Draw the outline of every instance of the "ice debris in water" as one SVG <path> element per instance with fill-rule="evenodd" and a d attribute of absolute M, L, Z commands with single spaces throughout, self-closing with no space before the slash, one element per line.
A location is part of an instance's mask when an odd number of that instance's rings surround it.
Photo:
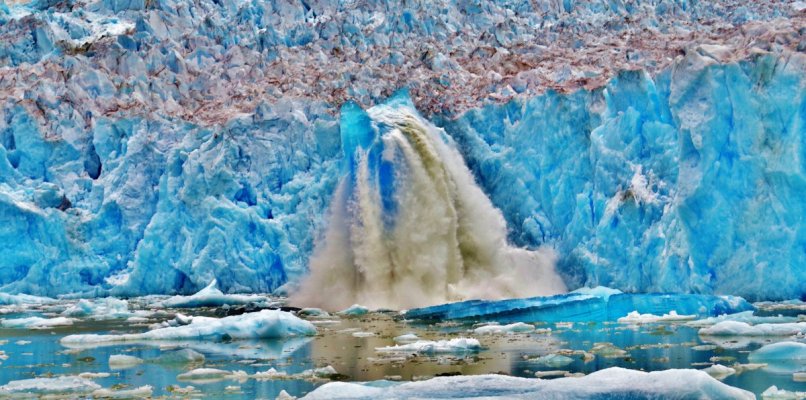
<path fill-rule="evenodd" d="M 205 361 L 205 356 L 202 354 L 192 349 L 178 349 L 180 350 L 171 351 L 160 355 L 156 360 L 157 362 L 167 364 L 201 363 Z"/>
<path fill-rule="evenodd" d="M 347 316 L 361 316 L 369 313 L 369 308 L 363 306 L 358 304 L 353 304 L 353 305 L 337 313 L 340 315 Z"/>
<path fill-rule="evenodd" d="M 728 320 L 716 323 L 712 326 L 703 328 L 699 330 L 699 334 L 705 336 L 788 336 L 806 333 L 806 322 L 786 323 L 778 323 L 776 324 L 764 323 L 753 325 L 744 322 Z"/>
<path fill-rule="evenodd" d="M 0 386 L 0 396 L 16 397 L 35 396 L 45 397 L 50 396 L 79 396 L 88 394 L 96 390 L 101 389 L 101 386 L 90 380 L 74 376 L 65 376 L 54 378 L 37 378 L 12 381 L 4 385 Z"/>
<path fill-rule="evenodd" d="M 719 400 L 723 399 L 754 400 L 755 396 L 749 392 L 723 384 L 702 371 L 694 370 L 671 370 L 651 372 L 644 372 L 613 367 L 585 376 L 549 380 L 521 378 L 498 375 L 487 375 L 440 377 L 418 382 L 396 383 L 390 382 L 362 384 L 358 383 L 334 382 L 323 385 L 302 398 L 308 400 L 330 399 L 342 399 L 365 400 L 383 398 L 393 399 L 416 398 L 437 398 L 444 399 L 472 397 L 491 399 L 535 398 L 580 399 L 595 398 L 614 399 L 651 398 L 689 398 Z"/>
<path fill-rule="evenodd" d="M 786 323 L 795 322 L 799 319 L 795 317 L 783 316 L 757 316 L 754 311 L 745 311 L 740 313 L 726 314 L 687 322 L 686 325 L 696 327 L 704 327 L 714 325 L 720 322 L 727 321 L 732 321 L 743 322 L 749 324 L 776 323 Z"/>
<path fill-rule="evenodd" d="M 454 338 L 454 339 L 434 341 L 420 340 L 410 343 L 384 347 L 379 347 L 374 350 L 385 353 L 410 353 L 423 354 L 427 355 L 441 353 L 459 353 L 476 352 L 481 350 L 481 344 L 477 339 L 471 338 Z"/>
<path fill-rule="evenodd" d="M 155 340 L 194 340 L 217 341 L 229 339 L 279 338 L 316 335 L 316 328 L 309 322 L 301 319 L 290 313 L 276 310 L 264 310 L 257 312 L 221 318 L 201 317 L 193 317 L 189 324 L 180 326 L 160 328 L 141 333 L 110 335 L 87 334 L 71 335 L 61 338 L 61 344 L 69 346 L 95 343 Z"/>
<path fill-rule="evenodd" d="M 140 399 L 151 398 L 153 391 L 153 387 L 149 385 L 145 385 L 131 389 L 124 389 L 114 390 L 105 388 L 96 390 L 92 392 L 93 398 L 108 399 Z"/>
<path fill-rule="evenodd" d="M 500 334 L 504 333 L 508 334 L 521 333 L 527 333 L 535 331 L 535 326 L 521 322 L 517 322 L 510 324 L 506 325 L 492 324 L 479 327 L 474 329 L 474 333 L 479 334 Z"/>
<path fill-rule="evenodd" d="M 615 321 L 631 312 L 657 315 L 674 312 L 678 315 L 704 317 L 753 310 L 753 306 L 742 298 L 730 296 L 718 296 L 691 294 L 626 294 L 601 288 L 595 288 L 561 295 L 493 301 L 483 300 L 473 300 L 409 310 L 404 313 L 406 318 L 431 320 L 450 319 L 469 319 L 494 321 L 505 323 L 542 321 L 547 322 L 568 321 L 572 322 Z"/>
<path fill-rule="evenodd" d="M 722 380 L 728 376 L 735 374 L 736 370 L 733 368 L 729 367 L 719 364 L 715 364 L 702 370 L 718 380 Z"/>
<path fill-rule="evenodd" d="M 93 299 L 81 299 L 63 311 L 62 315 L 68 317 L 91 317 L 95 319 L 107 319 L 128 318 L 134 315 L 129 309 L 129 305 L 126 300 L 109 297 L 105 298 Z"/>
<path fill-rule="evenodd" d="M 786 341 L 766 345 L 750 353 L 747 359 L 753 363 L 762 363 L 768 365 L 763 369 L 775 372 L 783 373 L 806 372 L 806 343 Z"/>
<path fill-rule="evenodd" d="M 761 395 L 762 400 L 802 400 L 806 399 L 806 392 L 794 391 L 789 391 L 784 389 L 780 389 L 776 386 L 773 385 L 764 391 Z"/>
<path fill-rule="evenodd" d="M 394 342 L 399 344 L 412 343 L 421 340 L 416 334 L 412 333 L 408 333 L 406 334 L 400 335 L 393 338 Z"/>
<path fill-rule="evenodd" d="M 35 317 L 25 317 L 27 318 L 4 319 L 0 321 L 0 325 L 6 328 L 37 329 L 46 329 L 73 325 L 74 321 L 72 318 L 60 317 L 49 318 Z"/>
<path fill-rule="evenodd" d="M 208 382 L 228 379 L 237 380 L 244 380 L 249 376 L 243 371 L 233 371 L 211 368 L 197 368 L 178 375 L 176 379 L 183 381 L 189 381 Z"/>
<path fill-rule="evenodd" d="M 230 294 L 226 294 L 217 288 L 217 280 L 213 279 L 205 288 L 190 296 L 174 296 L 155 304 L 163 307 L 176 308 L 218 307 L 226 305 L 243 305 L 253 303 L 266 305 L 267 306 L 273 304 L 269 299 L 264 296 L 256 295 Z"/>
<path fill-rule="evenodd" d="M 116 354 L 109 357 L 109 362 L 110 369 L 116 370 L 117 369 L 125 369 L 132 368 L 143 363 L 143 359 L 133 356 Z"/>
<path fill-rule="evenodd" d="M 633 311 L 627 314 L 627 316 L 620 318 L 616 321 L 620 323 L 639 324 L 644 324 L 662 322 L 670 322 L 689 321 L 695 319 L 697 315 L 678 315 L 676 311 L 672 310 L 667 314 L 660 316 L 652 314 L 641 314 L 637 311 Z"/>

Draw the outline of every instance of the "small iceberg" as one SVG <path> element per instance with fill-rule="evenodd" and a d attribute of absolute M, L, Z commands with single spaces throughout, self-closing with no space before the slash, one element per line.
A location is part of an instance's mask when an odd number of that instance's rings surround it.
<path fill-rule="evenodd" d="M 592 322 L 615 321 L 631 313 L 659 315 L 674 313 L 679 316 L 684 315 L 693 319 L 754 310 L 752 305 L 741 297 L 691 294 L 625 294 L 618 291 L 601 287 L 591 289 L 583 289 L 560 295 L 519 299 L 495 300 L 471 300 L 409 310 L 403 315 L 408 319 L 435 320 L 469 320 L 494 321 L 501 323 L 530 322 Z"/>
<path fill-rule="evenodd" d="M 369 313 L 369 308 L 365 307 L 358 304 L 353 304 L 353 305 L 337 313 L 343 316 L 360 316 L 365 315 Z"/>
<path fill-rule="evenodd" d="M 527 333 L 536 331 L 534 325 L 528 324 L 522 322 L 519 322 L 506 325 L 502 325 L 494 324 L 482 326 L 474 329 L 474 333 L 481 335 L 486 334 L 504 334 Z"/>
<path fill-rule="evenodd" d="M 101 389 L 101 386 L 91 380 L 74 376 L 64 376 L 56 378 L 38 378 L 12 381 L 4 385 L 0 386 L 0 397 L 21 397 L 25 398 L 38 397 L 54 397 L 67 398 L 71 397 L 75 398 L 89 394 L 96 390 Z"/>
<path fill-rule="evenodd" d="M 755 315 L 754 311 L 745 311 L 738 313 L 721 315 L 692 321 L 689 322 L 685 325 L 696 327 L 702 327 L 711 326 L 724 321 L 730 321 L 743 322 L 749 324 L 776 323 L 787 323 L 796 322 L 799 320 L 794 317 L 782 316 L 759 316 Z"/>
<path fill-rule="evenodd" d="M 25 317 L 27 318 L 5 319 L 0 321 L 0 325 L 5 328 L 28 329 L 48 329 L 58 327 L 69 326 L 73 325 L 74 321 L 72 318 L 60 317 L 51 318 L 33 317 Z"/>
<path fill-rule="evenodd" d="M 745 322 L 733 321 L 723 321 L 712 326 L 700 329 L 698 333 L 702 336 L 788 336 L 806 333 L 806 322 L 795 323 L 765 324 L 751 325 Z"/>
<path fill-rule="evenodd" d="M 806 372 L 806 344 L 797 342 L 787 341 L 766 345 L 750 353 L 747 359 L 752 363 L 766 364 L 765 370 L 777 373 L 788 373 Z"/>
<path fill-rule="evenodd" d="M 755 396 L 749 392 L 723 384 L 706 373 L 698 370 L 673 370 L 646 372 L 617 368 L 609 368 L 581 377 L 572 377 L 549 380 L 521 378 L 499 375 L 487 375 L 439 377 L 424 381 L 397 383 L 388 381 L 363 383 L 331 382 L 319 387 L 304 397 L 305 400 L 336 399 L 366 400 L 384 398 L 433 398 L 446 399 L 471 397 L 493 399 L 532 398 L 572 399 L 605 398 L 611 399 L 632 398 L 677 398 L 754 400 Z"/>
<path fill-rule="evenodd" d="M 188 308 L 211 307 L 220 307 L 226 305 L 236 305 L 257 304 L 268 307 L 276 304 L 272 303 L 267 297 L 259 295 L 226 294 L 217 288 L 217 280 L 213 279 L 210 284 L 198 292 L 190 296 L 174 296 L 155 304 L 155 305 L 168 308 Z"/>
<path fill-rule="evenodd" d="M 673 310 L 668 313 L 661 316 L 650 314 L 641 314 L 637 311 L 633 311 L 627 314 L 627 316 L 619 318 L 616 322 L 631 324 L 645 324 L 663 322 L 670 322 L 689 321 L 695 319 L 697 315 L 678 315 L 676 311 Z"/>
<path fill-rule="evenodd" d="M 290 313 L 277 310 L 263 310 L 258 312 L 221 318 L 201 317 L 193 317 L 189 324 L 180 326 L 160 328 L 141 333 L 113 335 L 81 334 L 67 336 L 61 339 L 61 343 L 66 346 L 95 343 L 141 341 L 150 340 L 193 340 L 216 341 L 240 339 L 254 339 L 281 338 L 301 336 L 311 336 L 316 334 L 316 329 L 313 324 L 297 317 Z"/>
<path fill-rule="evenodd" d="M 463 353 L 476 352 L 482 349 L 480 343 L 477 339 L 471 338 L 455 338 L 455 339 L 435 341 L 420 340 L 412 343 L 376 348 L 375 351 L 386 353 L 412 353 L 428 355 L 442 353 Z"/>
<path fill-rule="evenodd" d="M 114 298 L 101 298 L 92 300 L 82 299 L 70 306 L 61 313 L 62 317 L 85 318 L 89 317 L 100 320 L 107 319 L 120 319 L 132 317 L 135 314 L 130 311 L 128 301 Z"/>

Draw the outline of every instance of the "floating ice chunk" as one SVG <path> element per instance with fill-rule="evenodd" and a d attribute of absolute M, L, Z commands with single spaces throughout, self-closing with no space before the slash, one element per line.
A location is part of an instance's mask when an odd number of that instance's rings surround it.
<path fill-rule="evenodd" d="M 500 334 L 504 333 L 508 334 L 521 333 L 526 333 L 535 331 L 534 325 L 528 324 L 522 322 L 519 322 L 506 325 L 488 325 L 480 327 L 474 329 L 474 333 L 479 334 Z"/>
<path fill-rule="evenodd" d="M 680 315 L 674 310 L 666 314 L 659 316 L 652 314 L 641 314 L 636 311 L 631 311 L 628 315 L 617 320 L 619 323 L 640 324 L 677 321 L 687 321 L 695 319 L 697 315 Z"/>
<path fill-rule="evenodd" d="M 595 343 L 590 352 L 599 356 L 607 358 L 617 358 L 624 357 L 628 356 L 628 352 L 608 342 L 603 342 L 599 343 Z"/>
<path fill-rule="evenodd" d="M 109 298 L 96 299 L 92 300 L 82 299 L 62 312 L 62 315 L 68 317 L 91 317 L 95 319 L 106 319 L 127 318 L 132 316 L 132 312 L 129 311 L 128 301 L 109 297 Z"/>
<path fill-rule="evenodd" d="M 716 379 L 721 380 L 727 377 L 736 373 L 736 369 L 719 364 L 716 364 L 702 370 L 710 375 Z"/>
<path fill-rule="evenodd" d="M 557 354 L 551 354 L 528 360 L 531 362 L 549 367 L 556 368 L 560 368 L 568 365 L 574 362 L 574 359 L 563 355 Z"/>
<path fill-rule="evenodd" d="M 417 342 L 417 341 L 421 340 L 416 334 L 412 333 L 408 333 L 406 334 L 400 335 L 393 338 L 393 342 L 400 344 Z"/>
<path fill-rule="evenodd" d="M 188 325 L 155 329 L 144 333 L 111 335 L 84 334 L 67 336 L 61 339 L 61 343 L 66 346 L 93 343 L 138 341 L 151 340 L 212 340 L 237 339 L 279 338 L 316 335 L 316 328 L 309 322 L 301 319 L 290 313 L 276 310 L 263 310 L 258 312 L 221 318 L 199 317 L 193 317 Z"/>
<path fill-rule="evenodd" d="M 257 380 L 268 380 L 285 379 L 289 377 L 289 376 L 286 372 L 282 372 L 278 371 L 274 368 L 270 368 L 269 370 L 258 372 L 252 375 L 252 379 L 253 378 Z"/>
<path fill-rule="evenodd" d="M 747 359 L 753 363 L 763 363 L 768 365 L 763 369 L 779 373 L 783 373 L 806 372 L 806 344 L 797 342 L 791 342 L 787 341 L 766 345 L 750 353 Z"/>
<path fill-rule="evenodd" d="M 806 372 L 797 372 L 793 373 L 793 381 L 798 382 L 806 382 Z"/>
<path fill-rule="evenodd" d="M 174 296 L 156 304 L 164 307 L 175 308 L 219 307 L 225 305 L 243 305 L 253 303 L 258 303 L 268 305 L 272 302 L 267 297 L 258 295 L 225 294 L 216 287 L 218 281 L 214 279 L 208 286 L 196 293 L 190 296 Z"/>
<path fill-rule="evenodd" d="M 751 325 L 743 322 L 735 321 L 723 321 L 712 326 L 700 329 L 699 334 L 705 336 L 787 336 L 806 333 L 806 322 L 773 324 L 765 324 Z"/>
<path fill-rule="evenodd" d="M 105 372 L 97 372 L 99 373 L 91 372 L 83 372 L 78 375 L 78 377 L 86 379 L 97 379 L 109 377 L 112 374 Z"/>
<path fill-rule="evenodd" d="M 28 318 L 6 319 L 0 321 L 0 325 L 6 328 L 33 329 L 47 329 L 57 327 L 73 325 L 74 320 L 70 318 L 62 317 L 49 318 L 35 317 L 26 317 Z"/>
<path fill-rule="evenodd" d="M 733 321 L 742 322 L 750 324 L 773 323 L 785 323 L 796 322 L 798 318 L 783 316 L 759 316 L 755 315 L 754 311 L 746 311 L 732 314 L 726 314 L 688 322 L 686 325 L 697 327 L 704 327 L 714 325 L 720 322 L 727 321 Z"/>
<path fill-rule="evenodd" d="M 296 397 L 291 395 L 287 392 L 285 390 L 281 390 L 275 400 L 295 400 L 298 398 Z"/>
<path fill-rule="evenodd" d="M 181 374 L 177 376 L 178 380 L 186 381 L 205 382 L 213 382 L 227 379 L 238 380 L 244 380 L 249 376 L 243 371 L 231 371 L 212 368 L 198 368 Z"/>
<path fill-rule="evenodd" d="M 119 369 L 126 369 L 134 367 L 143 363 L 142 359 L 134 356 L 124 355 L 111 355 L 109 358 L 109 364 L 110 368 L 114 370 Z"/>
<path fill-rule="evenodd" d="M 353 304 L 353 305 L 344 310 L 338 312 L 339 315 L 348 316 L 359 316 L 367 314 L 369 312 L 368 308 L 357 304 Z"/>
<path fill-rule="evenodd" d="M 379 352 L 394 353 L 410 353 L 425 354 L 448 353 L 462 353 L 479 351 L 481 348 L 480 342 L 476 339 L 470 338 L 455 338 L 450 340 L 430 341 L 422 340 L 411 343 L 385 347 L 376 348 L 375 350 Z"/>
<path fill-rule="evenodd" d="M 101 388 L 101 386 L 90 380 L 75 376 L 65 376 L 56 378 L 40 378 L 12 381 L 0 387 L 0 396 L 21 396 L 26 397 L 49 396 L 77 396 L 95 391 Z"/>
<path fill-rule="evenodd" d="M 266 371 L 258 372 L 249 377 L 259 380 L 295 379 L 326 379 L 338 375 L 336 369 L 329 365 L 324 367 L 306 370 L 296 374 L 289 374 L 285 372 L 280 372 L 273 368 Z"/>
<path fill-rule="evenodd" d="M 35 296 L 23 294 L 16 294 L 0 293 L 0 305 L 21 305 L 44 304 L 49 304 L 57 302 L 57 300 L 51 298 L 45 297 Z"/>
<path fill-rule="evenodd" d="M 363 400 L 383 398 L 393 399 L 414 398 L 438 398 L 443 399 L 472 397 L 493 399 L 532 398 L 579 399 L 596 398 L 660 398 L 737 399 L 754 400 L 755 396 L 749 392 L 723 384 L 702 371 L 694 370 L 675 370 L 644 372 L 619 368 L 610 368 L 581 377 L 573 377 L 550 380 L 520 378 L 500 375 L 487 375 L 440 377 L 424 381 L 400 383 L 389 382 L 364 384 L 358 383 L 334 382 L 323 385 L 302 398 L 308 400 L 331 399 L 346 399 Z"/>
<path fill-rule="evenodd" d="M 92 395 L 95 398 L 122 399 L 149 398 L 153 395 L 153 387 L 149 385 L 145 385 L 137 388 L 124 390 L 100 389 L 93 392 Z"/>
<path fill-rule="evenodd" d="M 633 311 L 643 314 L 651 314 L 658 315 L 674 311 L 682 315 L 692 315 L 703 317 L 752 310 L 753 306 L 742 298 L 727 296 L 718 296 L 687 294 L 619 294 L 601 287 L 589 290 L 591 294 L 584 294 L 585 290 L 561 295 L 492 301 L 482 300 L 473 300 L 409 310 L 405 314 L 406 318 L 431 320 L 464 319 L 495 321 L 502 323 L 543 321 L 544 322 L 581 322 L 614 321 Z"/>
<path fill-rule="evenodd" d="M 357 332 L 353 332 L 352 335 L 354 337 L 361 338 L 377 336 L 372 332 L 366 332 L 361 331 Z"/>
<path fill-rule="evenodd" d="M 762 400 L 801 400 L 806 399 L 806 392 L 789 391 L 777 388 L 777 386 L 771 386 L 761 394 Z"/>
<path fill-rule="evenodd" d="M 569 293 L 574 293 L 593 296 L 598 297 L 607 298 L 612 295 L 623 294 L 621 290 L 611 288 L 603 286 L 597 286 L 592 288 L 586 287 L 579 288 Z"/>
<path fill-rule="evenodd" d="M 170 364 L 197 363 L 201 363 L 205 361 L 205 356 L 197 351 L 190 349 L 179 349 L 181 350 L 172 351 L 161 355 L 156 361 L 161 363 Z"/>

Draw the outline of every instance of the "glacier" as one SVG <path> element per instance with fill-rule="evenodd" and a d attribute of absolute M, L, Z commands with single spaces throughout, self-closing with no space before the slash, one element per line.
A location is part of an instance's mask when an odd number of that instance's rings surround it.
<path fill-rule="evenodd" d="M 738 295 L 754 301 L 802 298 L 806 295 L 806 204 L 806 109 L 802 31 L 805 16 L 795 4 L 758 1 L 737 7 L 721 2 L 506 1 L 458 6 L 448 1 L 416 3 L 406 9 L 387 2 L 200 1 L 190 5 L 171 0 L 33 1 L 0 3 L 0 292 L 44 296 L 98 297 L 196 293 L 215 279 L 223 293 L 291 291 L 309 274 L 309 260 L 328 227 L 327 213 L 346 171 L 339 107 L 351 98 L 364 110 L 382 102 L 399 88 L 408 86 L 414 106 L 454 143 L 478 185 L 506 220 L 508 242 L 526 249 L 552 248 L 558 256 L 556 269 L 568 288 L 603 285 L 629 292 L 675 292 Z"/>

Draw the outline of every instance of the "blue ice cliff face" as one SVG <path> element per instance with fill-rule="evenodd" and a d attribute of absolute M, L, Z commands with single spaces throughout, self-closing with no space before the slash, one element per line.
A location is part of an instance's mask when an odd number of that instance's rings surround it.
<path fill-rule="evenodd" d="M 467 161 L 495 204 L 502 209 L 512 230 L 509 238 L 516 243 L 528 246 L 550 243 L 558 249 L 560 267 L 571 287 L 607 285 L 627 291 L 729 293 L 751 298 L 792 299 L 806 294 L 806 189 L 806 99 L 804 91 L 803 57 L 783 60 L 761 56 L 752 61 L 719 65 L 703 50 L 690 52 L 677 66 L 653 79 L 641 72 L 623 72 L 601 90 L 563 95 L 553 94 L 472 111 L 455 120 L 443 120 L 444 128 L 460 143 Z"/>
<path fill-rule="evenodd" d="M 553 246 L 559 257 L 558 269 L 569 287 L 600 284 L 628 291 L 727 293 L 758 299 L 800 298 L 806 291 L 806 229 L 803 198 L 806 191 L 806 111 L 801 9 L 758 0 L 733 9 L 718 2 L 611 3 L 602 1 L 514 2 L 462 5 L 429 2 L 406 8 L 381 3 L 279 2 L 56 1 L 0 3 L 0 291 L 37 294 L 124 295 L 197 292 L 215 278 L 223 292 L 270 291 L 306 276 L 315 241 L 325 234 L 326 211 L 344 171 L 343 150 L 355 147 L 340 136 L 338 108 L 348 97 L 368 106 L 402 86 L 410 86 L 415 104 L 453 139 L 479 185 L 506 220 L 511 243 L 530 248 Z M 636 41 L 615 43 L 626 33 L 641 32 Z"/>

